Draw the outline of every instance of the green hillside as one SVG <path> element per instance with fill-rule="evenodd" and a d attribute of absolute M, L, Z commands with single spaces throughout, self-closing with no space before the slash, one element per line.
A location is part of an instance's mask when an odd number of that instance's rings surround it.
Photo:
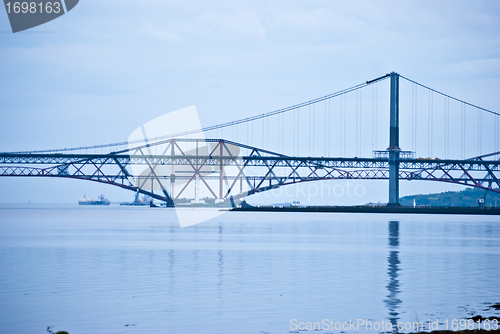
<path fill-rule="evenodd" d="M 478 199 L 485 197 L 486 190 L 475 188 L 468 188 L 462 191 L 450 191 L 439 193 L 423 195 L 418 195 L 406 196 L 399 199 L 402 206 L 413 206 L 414 202 L 414 198 L 417 206 L 449 206 L 472 207 L 478 207 Z M 500 207 L 500 194 L 489 190 L 486 195 L 484 206 L 491 207 Z"/>

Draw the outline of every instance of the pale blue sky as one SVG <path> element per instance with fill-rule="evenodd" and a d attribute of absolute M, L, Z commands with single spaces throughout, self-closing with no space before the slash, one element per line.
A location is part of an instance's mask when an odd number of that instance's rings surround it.
<path fill-rule="evenodd" d="M 47 149 L 125 141 L 133 130 L 142 124 L 165 113 L 194 104 L 198 110 L 202 124 L 206 126 L 267 112 L 334 92 L 393 71 L 449 94 L 491 110 L 500 111 L 500 1 L 189 1 L 81 0 L 75 9 L 56 20 L 24 32 L 12 35 L 5 10 L 0 11 L 0 151 Z M 134 195 L 109 187 L 68 180 L 0 179 L 0 202 L 74 202 L 85 193 L 90 196 L 106 191 L 113 200 L 126 199 Z"/>

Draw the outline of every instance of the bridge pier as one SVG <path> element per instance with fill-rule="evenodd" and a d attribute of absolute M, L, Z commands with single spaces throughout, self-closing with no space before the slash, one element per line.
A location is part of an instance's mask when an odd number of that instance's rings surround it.
<path fill-rule="evenodd" d="M 400 152 L 399 143 L 399 74 L 392 72 L 390 74 L 390 141 L 388 150 L 389 152 L 389 201 L 387 206 L 400 206 L 399 201 L 399 163 L 398 161 Z"/>

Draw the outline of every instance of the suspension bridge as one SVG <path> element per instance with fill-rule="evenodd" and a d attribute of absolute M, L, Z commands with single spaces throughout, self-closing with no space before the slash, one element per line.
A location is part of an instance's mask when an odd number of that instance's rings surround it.
<path fill-rule="evenodd" d="M 52 177 L 84 180 L 109 184 L 150 196 L 171 206 L 177 203 L 225 203 L 288 185 L 315 181 L 353 179 L 362 180 L 387 180 L 389 191 L 388 206 L 399 206 L 399 180 L 444 182 L 480 188 L 500 193 L 500 159 L 499 142 L 500 114 L 445 94 L 393 72 L 341 91 L 283 109 L 239 120 L 177 133 L 155 136 L 144 136 L 139 139 L 111 144 L 40 151 L 12 152 L 0 153 L 0 177 Z"/>

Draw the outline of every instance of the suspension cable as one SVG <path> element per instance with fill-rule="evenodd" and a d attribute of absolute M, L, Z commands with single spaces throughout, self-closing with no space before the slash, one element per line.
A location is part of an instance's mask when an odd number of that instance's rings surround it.
<path fill-rule="evenodd" d="M 327 106 L 326 102 L 328 101 L 324 101 L 324 156 L 327 157 L 328 157 L 327 152 L 328 145 L 327 132 Z"/>
<path fill-rule="evenodd" d="M 217 129 L 221 129 L 243 123 L 249 122 L 283 113 L 303 107 L 312 105 L 319 102 L 346 94 L 347 93 L 352 92 L 388 78 L 389 74 L 351 87 L 334 93 L 301 103 L 266 113 L 238 120 L 211 126 L 200 129 L 183 132 L 169 135 L 150 138 L 147 139 L 147 141 L 152 142 L 182 136 L 215 130 Z M 31 151 L 13 152 L 11 153 L 45 153 L 65 151 L 75 151 L 87 149 L 93 149 L 134 144 L 145 143 L 146 139 L 141 139 L 139 140 L 129 141 L 106 144 L 89 146 L 85 146 L 70 148 Z"/>
<path fill-rule="evenodd" d="M 377 142 L 378 140 L 378 86 L 379 85 L 375 84 L 375 144 L 375 150 L 379 149 L 378 148 Z"/>
<path fill-rule="evenodd" d="M 414 124 L 415 134 L 414 138 L 415 146 L 414 152 L 418 151 L 417 150 L 418 140 L 418 86 L 416 85 L 414 85 L 415 93 L 415 103 L 414 107 L 415 111 Z"/>
<path fill-rule="evenodd" d="M 412 132 L 411 130 L 412 138 L 412 144 L 411 142 L 412 151 L 415 152 L 415 143 L 414 139 L 415 133 L 415 125 L 414 121 L 415 117 L 415 85 L 412 85 L 412 101 L 411 108 L 412 126 Z"/>
<path fill-rule="evenodd" d="M 366 82 L 334 93 L 285 108 L 254 116 L 234 121 L 207 127 L 201 129 L 152 138 L 148 138 L 149 142 L 159 141 L 163 139 L 166 139 L 214 130 L 221 132 L 221 137 L 223 137 L 223 128 L 243 123 L 249 122 L 294 110 L 336 97 L 343 96 L 348 93 L 352 92 L 383 80 L 387 79 L 390 75 L 386 75 Z M 93 149 L 101 149 L 143 143 L 147 140 L 141 138 L 140 140 L 120 142 L 108 144 L 59 149 L 45 150 L 12 152 L 15 153 L 45 153 L 67 151 L 75 151 Z M 468 105 L 482 111 L 487 112 L 496 116 L 500 116 L 500 113 L 480 107 L 443 93 L 401 75 L 400 77 L 416 85 L 427 89 L 431 91 L 463 104 L 463 121 L 465 121 L 465 106 Z M 345 137 L 345 127 L 346 119 L 345 115 L 346 103 L 341 101 L 341 114 L 341 118 L 344 123 L 344 132 L 343 130 L 344 139 L 343 143 L 344 153 L 345 155 L 345 146 L 346 142 Z M 466 149 L 464 143 L 462 143 L 462 150 Z M 375 145 L 376 147 L 377 136 L 375 134 Z"/>
<path fill-rule="evenodd" d="M 461 133 L 461 158 L 464 159 L 465 155 L 465 135 L 466 125 L 465 127 L 466 116 L 465 111 L 466 113 L 466 106 L 463 102 L 461 105 L 461 128 L 462 126 Z"/>
<path fill-rule="evenodd" d="M 478 108 L 478 154 L 479 156 L 482 155 L 482 114 Z"/>
<path fill-rule="evenodd" d="M 430 140 L 430 157 L 434 156 L 433 155 L 433 145 L 432 145 L 434 141 L 433 137 L 434 133 L 433 127 L 434 121 L 434 103 L 433 105 L 434 96 L 432 92 L 431 93 L 431 102 L 430 100 L 431 108 L 431 117 Z"/>
<path fill-rule="evenodd" d="M 346 128 L 347 124 L 346 115 L 346 108 L 347 102 L 346 95 L 344 95 L 344 101 L 343 108 L 344 106 L 343 113 L 343 151 L 343 156 L 345 156 L 346 152 Z"/>
<path fill-rule="evenodd" d="M 339 156 L 343 156 L 342 147 L 343 149 L 343 140 L 342 142 L 343 134 L 343 100 L 344 100 L 342 95 L 340 98 L 340 103 L 339 118 L 340 118 L 338 134 L 339 138 L 338 142 L 339 144 Z"/>
<path fill-rule="evenodd" d="M 428 146 L 428 157 L 432 157 L 431 148 L 432 143 L 431 138 L 432 134 L 431 123 L 432 118 L 431 107 L 431 97 L 432 91 L 429 91 L 428 98 L 428 128 L 427 132 L 428 136 L 427 140 Z"/>
<path fill-rule="evenodd" d="M 427 89 L 433 92 L 449 98 L 456 101 L 463 103 L 472 107 L 477 108 L 481 110 L 495 115 L 500 116 L 500 113 L 495 112 L 478 106 L 459 99 L 446 94 L 436 90 L 405 77 L 401 75 L 399 76 L 404 79 L 417 85 Z"/>

